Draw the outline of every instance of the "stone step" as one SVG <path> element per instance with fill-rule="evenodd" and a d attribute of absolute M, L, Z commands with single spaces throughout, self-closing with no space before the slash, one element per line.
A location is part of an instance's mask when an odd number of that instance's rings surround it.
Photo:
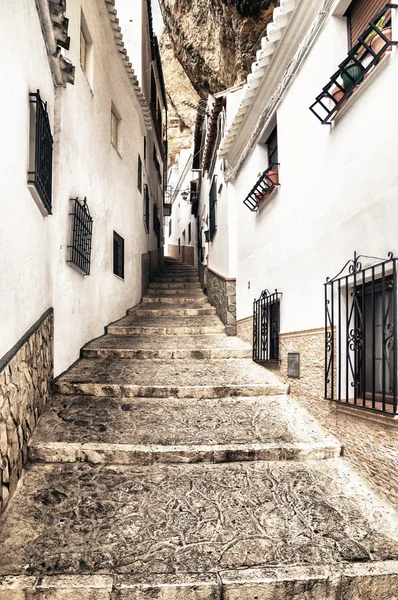
<path fill-rule="evenodd" d="M 340 458 L 320 461 L 291 461 L 213 464 L 156 465 L 150 467 L 90 465 L 86 463 L 33 465 L 24 474 L 13 500 L 0 522 L 2 541 L 0 548 L 0 597 L 5 600 L 31 598 L 65 600 L 222 600 L 360 600 L 393 600 L 398 598 L 398 517 L 396 511 L 378 498 Z"/>
<path fill-rule="evenodd" d="M 50 407 L 41 418 L 39 425 L 30 443 L 29 453 L 31 461 L 66 462 L 84 461 L 93 463 L 150 465 L 157 462 L 181 463 L 208 462 L 212 463 L 263 460 L 322 459 L 340 456 L 341 448 L 336 439 L 325 433 L 322 429 L 296 401 L 286 396 L 250 398 L 230 398 L 214 400 L 197 400 L 194 404 L 190 400 L 149 398 L 123 399 L 88 397 L 68 397 L 60 396 L 53 399 Z"/>
<path fill-rule="evenodd" d="M 163 307 L 159 307 L 159 303 L 153 303 L 151 304 L 146 304 L 138 308 L 129 310 L 127 314 L 143 317 L 153 317 L 168 316 L 172 317 L 183 316 L 190 316 L 192 317 L 206 315 L 216 315 L 216 309 L 208 303 L 205 305 L 195 305 L 187 307 L 185 304 L 174 304 Z"/>
<path fill-rule="evenodd" d="M 225 328 L 221 321 L 215 315 L 205 315 L 193 317 L 184 316 L 182 317 L 141 317 L 130 314 L 122 319 L 106 328 L 107 333 L 118 335 L 197 335 L 220 333 L 225 333 Z"/>
<path fill-rule="evenodd" d="M 190 289 L 176 288 L 170 288 L 156 287 L 152 287 L 147 290 L 147 295 L 154 296 L 167 296 L 190 297 L 188 298 L 196 297 L 200 297 L 205 296 L 201 288 L 199 287 Z"/>
<path fill-rule="evenodd" d="M 197 273 L 163 273 L 156 278 L 152 280 L 153 282 L 160 281 L 176 280 L 177 281 L 188 281 L 186 282 L 195 281 L 199 281 L 199 277 L 198 277 Z"/>
<path fill-rule="evenodd" d="M 202 291 L 202 289 L 199 282 L 161 282 L 157 281 L 149 284 L 149 289 L 164 289 L 187 290 L 198 290 Z"/>
<path fill-rule="evenodd" d="M 190 294 L 178 295 L 178 297 L 175 295 L 164 295 L 164 294 L 144 296 L 142 300 L 143 304 L 157 302 L 167 304 L 174 304 L 178 302 L 180 304 L 189 304 L 193 303 L 196 304 L 201 303 L 203 304 L 208 303 L 208 299 L 206 295 L 202 293 L 201 295 L 194 293 L 196 294 Z"/>
<path fill-rule="evenodd" d="M 87 358 L 110 357 L 122 359 L 126 358 L 135 359 L 215 359 L 252 358 L 252 348 L 247 344 L 238 338 L 221 334 L 199 336 L 162 336 L 158 337 L 118 336 L 108 334 L 91 342 L 82 349 L 82 357 Z"/>
<path fill-rule="evenodd" d="M 84 395 L 114 397 L 151 397 L 166 398 L 170 397 L 187 398 L 216 398 L 244 396 L 278 395 L 288 393 L 289 386 L 281 382 L 275 374 L 253 363 L 250 359 L 216 360 L 155 360 L 151 361 L 121 360 L 106 357 L 99 359 L 82 359 L 56 381 L 54 388 L 55 393 L 70 395 Z"/>

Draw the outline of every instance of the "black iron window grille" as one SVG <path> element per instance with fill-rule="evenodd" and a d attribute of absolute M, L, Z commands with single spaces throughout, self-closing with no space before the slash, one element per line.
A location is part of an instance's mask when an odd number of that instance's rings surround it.
<path fill-rule="evenodd" d="M 364 80 L 391 47 L 398 44 L 398 41 L 391 41 L 391 28 L 387 27 L 391 8 L 398 8 L 398 4 L 389 3 L 370 21 L 369 26 L 359 38 L 357 42 L 348 53 L 347 58 L 340 64 L 338 69 L 332 76 L 315 101 L 310 107 L 311 112 L 319 119 L 322 124 L 330 124 L 338 111 L 346 102 L 355 90 Z"/>
<path fill-rule="evenodd" d="M 192 233 L 191 223 L 189 223 L 188 226 L 188 243 L 192 242 L 191 241 Z"/>
<path fill-rule="evenodd" d="M 124 279 L 124 239 L 118 234 L 114 230 L 113 235 L 113 273 L 123 279 Z"/>
<path fill-rule="evenodd" d="M 254 300 L 253 307 L 253 361 L 261 364 L 273 361 L 279 361 L 279 342 L 280 320 L 280 304 L 282 293 L 277 291 L 271 294 L 268 290 L 264 290 L 261 294 L 259 298 Z"/>
<path fill-rule="evenodd" d="M 150 227 L 150 199 L 148 185 L 144 183 L 144 200 L 145 204 L 144 221 L 145 229 L 147 234 L 149 233 Z"/>
<path fill-rule="evenodd" d="M 269 167 L 264 171 L 246 198 L 243 202 L 250 210 L 255 212 L 277 186 L 279 186 L 279 163 L 271 163 Z"/>
<path fill-rule="evenodd" d="M 216 174 L 213 178 L 212 184 L 210 189 L 209 198 L 209 235 L 211 240 L 217 228 L 216 223 L 216 214 L 217 192 L 217 178 Z"/>
<path fill-rule="evenodd" d="M 140 155 L 138 155 L 137 175 L 137 186 L 140 192 L 142 192 L 142 161 Z"/>
<path fill-rule="evenodd" d="M 28 179 L 28 183 L 34 187 L 38 195 L 48 214 L 52 213 L 52 174 L 53 152 L 53 140 L 47 108 L 47 103 L 42 100 L 38 89 L 37 92 L 29 94 L 29 99 L 31 112 L 30 149 Z"/>
<path fill-rule="evenodd" d="M 156 204 L 154 204 L 153 221 L 153 228 L 157 237 L 157 247 L 160 248 L 161 227 L 160 218 L 159 220 L 158 212 L 158 208 Z"/>
<path fill-rule="evenodd" d="M 90 275 L 92 242 L 93 220 L 90 214 L 86 199 L 81 203 L 78 198 L 70 199 L 73 204 L 72 212 L 70 214 L 72 218 L 71 243 L 69 247 L 69 259 L 67 262 L 72 264 L 77 267 L 80 271 L 86 275 Z"/>
<path fill-rule="evenodd" d="M 391 252 L 385 261 L 375 257 L 359 256 L 354 252 L 354 258 L 346 263 L 342 270 L 332 279 L 327 279 L 325 285 L 325 398 L 345 404 L 388 414 L 397 414 L 397 295 L 396 260 Z M 369 266 L 362 268 L 362 261 L 369 261 Z"/>

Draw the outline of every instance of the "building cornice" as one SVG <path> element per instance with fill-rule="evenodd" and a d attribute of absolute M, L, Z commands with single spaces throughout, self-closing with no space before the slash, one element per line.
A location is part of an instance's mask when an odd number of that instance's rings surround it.
<path fill-rule="evenodd" d="M 112 30 L 116 48 L 120 56 L 121 60 L 142 110 L 145 126 L 148 131 L 152 130 L 152 120 L 147 101 L 143 92 L 142 91 L 126 50 L 124 43 L 115 5 L 115 0 L 104 0 L 108 13 L 109 20 Z"/>
<path fill-rule="evenodd" d="M 274 9 L 274 21 L 267 26 L 267 37 L 262 39 L 262 48 L 257 54 L 257 60 L 252 66 L 252 73 L 248 76 L 240 106 L 220 146 L 219 156 L 227 159 L 229 170 L 228 180 L 235 176 L 260 138 L 265 126 L 274 115 L 275 111 L 298 69 L 299 69 L 308 51 L 329 13 L 334 0 L 281 0 L 280 8 Z"/>

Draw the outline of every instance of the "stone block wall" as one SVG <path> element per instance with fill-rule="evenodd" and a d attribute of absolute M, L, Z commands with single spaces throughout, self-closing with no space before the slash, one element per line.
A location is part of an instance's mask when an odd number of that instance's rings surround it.
<path fill-rule="evenodd" d="M 54 325 L 52 308 L 43 315 L 23 337 L 0 361 L 0 513 L 4 510 L 17 485 L 23 466 L 27 458 L 27 450 L 28 442 L 34 430 L 39 417 L 45 409 L 51 394 L 51 389 L 53 378 L 53 331 Z"/>
<path fill-rule="evenodd" d="M 207 294 L 210 302 L 216 309 L 217 314 L 224 324 L 227 335 L 236 335 L 236 279 L 227 279 L 208 268 L 207 269 Z"/>
<path fill-rule="evenodd" d="M 355 469 L 370 482 L 379 493 L 398 507 L 398 418 L 390 417 L 335 403 L 324 399 L 324 328 L 312 330 L 280 334 L 280 365 L 276 368 L 283 380 L 290 384 L 290 392 L 322 425 L 339 439 L 344 448 L 344 455 Z M 300 379 L 288 378 L 287 373 L 287 352 L 300 352 Z M 251 318 L 238 322 L 238 335 L 250 343 L 251 329 Z"/>
<path fill-rule="evenodd" d="M 251 316 L 244 319 L 237 321 L 237 336 L 239 337 L 251 345 L 252 345 L 253 341 L 253 317 Z"/>
<path fill-rule="evenodd" d="M 198 270 L 199 280 L 202 288 L 205 293 L 207 293 L 207 266 L 202 263 L 198 260 Z"/>

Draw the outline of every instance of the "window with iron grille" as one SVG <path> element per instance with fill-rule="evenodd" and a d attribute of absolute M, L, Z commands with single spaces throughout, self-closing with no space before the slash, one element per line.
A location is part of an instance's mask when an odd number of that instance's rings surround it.
<path fill-rule="evenodd" d="M 154 204 L 154 211 L 153 215 L 154 217 L 153 224 L 153 228 L 156 234 L 157 238 L 157 247 L 160 248 L 161 227 L 160 220 L 158 214 L 158 208 L 156 204 Z"/>
<path fill-rule="evenodd" d="M 113 273 L 123 279 L 124 279 L 124 239 L 118 234 L 114 230 L 113 235 Z"/>
<path fill-rule="evenodd" d="M 86 199 L 81 203 L 78 198 L 71 199 L 72 205 L 72 211 L 69 215 L 72 217 L 71 238 L 71 244 L 69 247 L 69 258 L 68 263 L 72 264 L 80 270 L 84 275 L 90 275 L 92 240 L 93 220 L 90 214 Z"/>
<path fill-rule="evenodd" d="M 192 242 L 191 241 L 191 223 L 189 223 L 188 226 L 188 243 Z"/>
<path fill-rule="evenodd" d="M 138 163 L 137 184 L 138 188 L 141 193 L 142 193 L 142 161 L 140 155 L 138 155 Z"/>
<path fill-rule="evenodd" d="M 144 183 L 144 200 L 145 204 L 144 213 L 144 222 L 146 233 L 149 233 L 150 225 L 150 201 L 148 185 Z"/>
<path fill-rule="evenodd" d="M 37 92 L 29 94 L 30 111 L 30 133 L 29 156 L 28 184 L 36 201 L 39 199 L 49 215 L 52 211 L 52 174 L 53 152 L 53 140 L 47 108 L 47 103 L 42 100 L 38 89 Z"/>
<path fill-rule="evenodd" d="M 209 224 L 210 232 L 210 239 L 212 238 L 217 228 L 216 223 L 216 213 L 217 191 L 217 176 L 215 175 L 213 179 L 209 195 L 209 206 L 210 226 Z"/>
<path fill-rule="evenodd" d="M 280 303 L 282 294 L 276 290 L 271 294 L 268 290 L 264 290 L 258 299 L 254 301 L 253 308 L 253 359 L 255 362 L 262 363 L 279 360 L 279 342 L 280 320 Z"/>
<path fill-rule="evenodd" d="M 335 277 L 327 279 L 325 285 L 325 398 L 348 405 L 392 415 L 398 414 L 397 377 L 397 264 L 391 252 L 386 259 L 354 254 L 354 258 L 348 261 Z"/>

